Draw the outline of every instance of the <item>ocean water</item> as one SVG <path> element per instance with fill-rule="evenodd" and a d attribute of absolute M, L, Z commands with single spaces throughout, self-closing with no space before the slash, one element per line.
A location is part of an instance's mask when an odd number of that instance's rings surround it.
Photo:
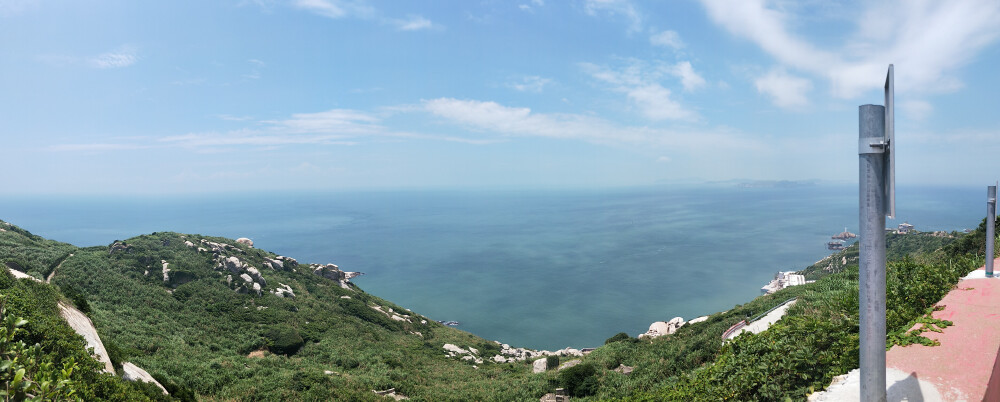
<path fill-rule="evenodd" d="M 623 331 L 634 336 L 645 331 L 650 323 L 678 316 L 688 319 L 727 309 L 755 298 L 777 270 L 799 270 L 828 254 L 824 243 L 846 227 L 857 233 L 857 185 L 815 185 L 763 188 L 746 188 L 723 184 L 594 190 L 528 191 L 381 191 L 377 192 L 232 194 L 224 196 L 120 197 L 0 197 L 0 218 L 43 236 L 81 246 L 106 245 L 113 241 L 159 230 L 254 239 L 255 246 L 306 262 L 335 263 L 345 270 L 367 273 L 353 280 L 364 290 L 434 319 L 460 321 L 460 329 L 516 346 L 546 349 L 599 346 L 606 338 Z M 937 187 L 901 187 L 898 192 L 898 218 L 888 226 L 907 221 L 920 230 L 959 230 L 976 227 L 985 214 L 985 188 Z"/>

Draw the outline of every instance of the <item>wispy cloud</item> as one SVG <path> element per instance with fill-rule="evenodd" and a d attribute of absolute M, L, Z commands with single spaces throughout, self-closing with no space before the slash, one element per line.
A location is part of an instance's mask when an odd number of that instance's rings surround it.
<path fill-rule="evenodd" d="M 631 1 L 627 0 L 585 0 L 584 9 L 587 14 L 593 16 L 604 14 L 615 16 L 620 16 L 626 19 L 629 24 L 628 32 L 639 32 L 642 28 L 642 17 Z"/>
<path fill-rule="evenodd" d="M 90 59 L 89 58 L 89 63 L 92 67 L 102 69 L 108 69 L 128 67 L 136 63 L 138 59 L 135 49 L 129 46 L 124 46 L 113 51 L 101 54 Z"/>
<path fill-rule="evenodd" d="M 354 1 L 334 0 L 296 0 L 291 4 L 295 7 L 306 10 L 321 16 L 329 18 L 336 19 L 347 17 L 369 17 L 374 14 L 374 9 L 363 3 Z"/>
<path fill-rule="evenodd" d="M 545 86 L 551 83 L 551 79 L 545 78 L 538 76 L 525 76 L 520 79 L 506 84 L 508 88 L 511 88 L 521 92 L 541 92 Z"/>
<path fill-rule="evenodd" d="M 869 90 L 881 88 L 887 64 L 896 63 L 896 91 L 938 93 L 954 91 L 964 85 L 957 75 L 959 68 L 974 58 L 977 53 L 1000 37 L 1000 3 L 990 0 L 944 2 L 895 0 L 887 2 L 864 3 L 856 33 L 847 36 L 841 48 L 825 49 L 813 44 L 793 31 L 794 22 L 802 18 L 796 7 L 784 7 L 762 0 L 731 1 L 719 0 L 702 0 L 710 18 L 734 35 L 745 38 L 756 44 L 784 67 L 816 75 L 829 81 L 831 94 L 841 98 L 854 98 Z"/>
<path fill-rule="evenodd" d="M 686 91 L 693 91 L 702 87 L 707 83 L 698 73 L 694 71 L 693 67 L 689 61 L 682 61 L 673 66 L 670 70 L 671 73 L 680 79 L 683 86 Z"/>
<path fill-rule="evenodd" d="M 667 30 L 652 35 L 650 38 L 650 43 L 655 46 L 659 46 L 672 48 L 678 50 L 684 47 L 685 45 L 677 32 L 671 30 Z"/>
<path fill-rule="evenodd" d="M 682 132 L 644 127 L 622 126 L 601 118 L 582 114 L 548 113 L 535 113 L 529 108 L 505 106 L 491 101 L 463 100 L 451 98 L 440 98 L 424 101 L 423 105 L 429 113 L 479 132 L 503 136 L 530 136 L 585 141 L 599 144 L 653 146 L 682 151 L 706 152 L 712 149 L 737 149 L 743 151 L 760 151 L 765 149 L 759 141 L 727 130 L 716 130 L 696 132 Z"/>
<path fill-rule="evenodd" d="M 361 0 L 296 0 L 291 4 L 297 8 L 308 11 L 320 16 L 332 19 L 354 18 L 371 21 L 391 26 L 402 31 L 415 31 L 444 28 L 442 26 L 420 15 L 410 15 L 405 18 L 392 18 L 384 16 L 380 11 Z"/>
<path fill-rule="evenodd" d="M 431 21 L 421 16 L 414 15 L 402 20 L 392 20 L 392 23 L 397 26 L 398 29 L 404 31 L 415 31 L 435 28 L 437 26 Z"/>
<path fill-rule="evenodd" d="M 683 62 L 676 65 L 651 65 L 635 60 L 628 60 L 626 66 L 618 70 L 589 63 L 581 63 L 582 68 L 595 79 L 611 85 L 612 90 L 626 94 L 627 98 L 635 105 L 644 116 L 652 120 L 691 120 L 697 117 L 696 113 L 686 108 L 673 98 L 672 91 L 661 84 L 665 76 L 673 76 L 679 78 L 684 88 L 688 90 L 692 90 L 704 85 L 706 81 L 695 73 L 689 62 Z"/>
<path fill-rule="evenodd" d="M 769 96 L 775 105 L 784 108 L 796 108 L 804 106 L 808 104 L 807 92 L 813 87 L 809 80 L 791 75 L 782 69 L 777 68 L 756 79 L 754 83 L 758 92 Z"/>

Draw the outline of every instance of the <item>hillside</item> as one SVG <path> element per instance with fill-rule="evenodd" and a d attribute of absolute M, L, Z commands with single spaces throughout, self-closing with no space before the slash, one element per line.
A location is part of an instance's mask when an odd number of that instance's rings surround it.
<path fill-rule="evenodd" d="M 832 377 L 857 367 L 857 262 L 824 272 L 820 263 L 816 283 L 788 288 L 710 316 L 706 321 L 680 327 L 674 334 L 643 341 L 621 333 L 583 358 L 568 355 L 549 359 L 547 372 L 533 373 L 535 360 L 546 360 L 540 353 L 510 348 L 440 324 L 361 290 L 349 281 L 351 274 L 332 264 L 306 264 L 230 239 L 165 231 L 114 242 L 108 246 L 82 248 L 41 238 L 8 223 L 0 223 L 0 262 L 41 279 L 51 277 L 50 286 L 0 274 L 0 294 L 10 297 L 9 310 L 29 320 L 26 343 L 39 342 L 57 363 L 72 355 L 82 363 L 82 343 L 54 313 L 57 300 L 70 301 L 92 318 L 120 375 L 122 362 L 132 362 L 147 370 L 178 399 L 232 400 L 384 400 L 373 391 L 394 390 L 396 396 L 419 400 L 535 400 L 560 386 L 579 399 L 665 400 L 719 399 L 798 400 L 810 392 L 825 387 Z M 931 241 L 909 240 L 897 250 L 902 259 L 888 264 L 888 321 L 893 343 L 920 342 L 919 334 L 904 333 L 964 274 L 978 265 L 972 242 L 983 230 L 955 238 L 950 246 L 934 247 Z M 163 399 L 156 388 L 100 374 L 97 363 L 84 362 L 74 375 L 85 399 Z M 766 311 L 791 298 L 799 299 L 785 317 L 762 334 L 745 334 L 723 344 L 719 336 L 733 324 Z M 554 365 L 573 361 L 576 367 L 553 371 Z M 850 249 L 829 258 L 843 261 Z"/>

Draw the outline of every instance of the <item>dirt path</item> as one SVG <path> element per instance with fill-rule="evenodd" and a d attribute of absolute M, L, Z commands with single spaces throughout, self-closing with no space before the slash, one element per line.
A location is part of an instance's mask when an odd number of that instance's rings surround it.
<path fill-rule="evenodd" d="M 65 261 L 74 256 L 74 254 L 70 253 L 67 257 L 62 260 L 52 271 L 46 279 L 45 283 L 51 283 L 52 278 L 53 278 L 57 271 Z"/>

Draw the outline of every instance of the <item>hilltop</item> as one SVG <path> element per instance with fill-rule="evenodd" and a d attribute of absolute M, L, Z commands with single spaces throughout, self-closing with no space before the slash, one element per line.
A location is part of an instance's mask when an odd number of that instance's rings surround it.
<path fill-rule="evenodd" d="M 353 275 L 330 263 L 305 263 L 253 247 L 249 242 L 203 235 L 159 232 L 114 242 L 106 246 L 81 248 L 37 236 L 5 222 L 0 223 L 0 262 L 50 284 L 14 279 L 5 269 L 0 275 L 0 293 L 10 298 L 7 314 L 21 316 L 30 321 L 22 337 L 29 345 L 37 341 L 55 363 L 73 356 L 80 366 L 73 377 L 84 399 L 158 399 L 247 400 L 342 399 L 375 400 L 392 397 L 419 400 L 535 400 L 561 386 L 574 397 L 629 400 L 696 399 L 798 399 L 827 386 L 832 378 L 857 367 L 857 266 L 847 258 L 850 248 L 829 258 L 844 263 L 829 271 L 820 263 L 813 267 L 815 283 L 788 288 L 678 328 L 673 334 L 642 340 L 620 333 L 586 356 L 572 349 L 548 354 L 503 345 L 446 326 L 366 292 L 349 281 Z M 960 277 L 977 266 L 975 240 L 983 235 L 983 226 L 969 235 L 957 234 L 943 247 L 926 242 L 899 248 L 900 260 L 889 263 L 888 322 L 893 343 L 920 342 L 920 334 L 905 333 Z M 125 361 L 143 367 L 172 394 L 168 398 L 152 386 L 121 381 L 85 359 L 82 341 L 57 317 L 56 302 L 72 303 L 92 319 L 119 374 Z M 797 299 L 784 318 L 760 334 L 743 334 L 723 344 L 721 335 L 735 323 L 760 314 L 790 299 Z M 386 397 L 372 391 L 391 391 Z M 557 370 L 556 364 L 574 367 Z"/>

